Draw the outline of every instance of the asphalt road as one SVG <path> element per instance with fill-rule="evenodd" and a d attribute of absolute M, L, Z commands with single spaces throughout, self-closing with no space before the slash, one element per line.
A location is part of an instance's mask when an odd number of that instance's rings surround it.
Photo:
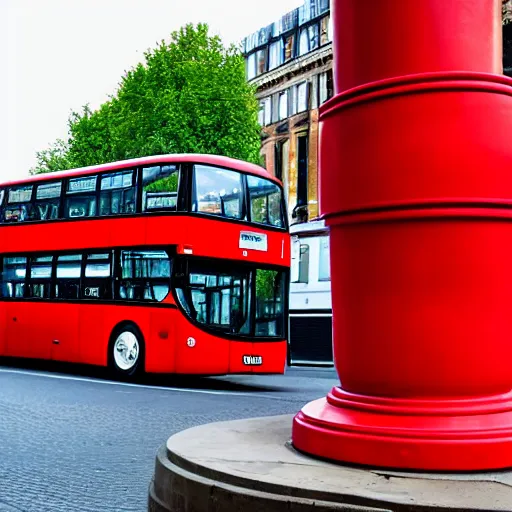
<path fill-rule="evenodd" d="M 147 377 L 137 384 L 128 384 L 110 380 L 103 372 L 76 367 L 29 363 L 25 361 L 0 361 L 0 512 L 147 511 L 147 492 L 154 465 L 156 450 L 172 433 L 201 424 L 226 420 L 297 412 L 306 402 L 323 396 L 337 381 L 335 371 L 331 369 L 289 369 L 284 376 L 236 376 L 220 378 L 199 378 Z"/>

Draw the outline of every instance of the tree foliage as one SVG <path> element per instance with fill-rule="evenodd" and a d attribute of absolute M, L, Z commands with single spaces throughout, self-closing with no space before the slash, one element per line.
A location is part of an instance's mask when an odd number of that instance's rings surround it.
<path fill-rule="evenodd" d="M 81 112 L 73 112 L 68 120 L 69 138 L 67 142 L 59 140 L 47 149 L 37 153 L 37 166 L 31 170 L 32 174 L 144 156 L 171 153 L 206 153 L 223 155 L 259 163 L 260 129 L 257 116 L 258 108 L 254 87 L 246 82 L 244 58 L 236 47 L 225 48 L 219 37 L 209 35 L 207 24 L 194 25 L 189 24 L 172 33 L 170 42 L 161 41 L 157 47 L 144 53 L 144 60 L 123 76 L 117 92 L 95 112 L 85 105 Z"/>

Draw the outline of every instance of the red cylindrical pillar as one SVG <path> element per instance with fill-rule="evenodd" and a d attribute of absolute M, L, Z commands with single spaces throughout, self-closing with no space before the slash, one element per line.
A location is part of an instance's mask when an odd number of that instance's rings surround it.
<path fill-rule="evenodd" d="M 512 251 L 512 148 L 508 140 L 512 127 L 512 80 L 496 74 L 501 69 L 501 0 L 455 0 L 393 1 L 333 0 L 335 77 L 338 94 L 322 107 L 320 131 L 320 208 L 330 228 L 334 356 L 341 385 L 333 389 L 326 398 L 308 404 L 294 419 L 292 441 L 299 450 L 322 457 L 361 464 L 428 470 L 482 470 L 512 466 L 512 266 L 509 262 Z"/>
<path fill-rule="evenodd" d="M 444 72 L 459 71 L 497 73 L 502 73 L 501 0 L 420 0 L 389 0 L 359 1 L 331 0 L 331 14 L 333 18 L 334 72 L 335 88 L 338 93 L 354 87 L 385 79 L 427 72 Z"/>

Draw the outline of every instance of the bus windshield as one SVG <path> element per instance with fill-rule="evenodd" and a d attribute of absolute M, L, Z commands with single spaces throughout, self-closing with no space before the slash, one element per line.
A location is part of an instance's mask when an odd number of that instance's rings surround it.
<path fill-rule="evenodd" d="M 196 165 L 194 169 L 194 188 L 192 206 L 192 211 L 196 212 L 222 216 L 239 220 L 249 220 L 254 223 L 268 225 L 281 228 L 285 227 L 282 197 L 282 192 L 278 185 L 268 179 L 249 175 L 244 179 L 242 174 L 236 171 L 203 165 Z"/>
<path fill-rule="evenodd" d="M 180 276 L 176 284 L 176 292 L 180 305 L 191 319 L 205 328 L 228 334 L 255 337 L 276 337 L 283 338 L 285 334 L 285 293 L 286 273 L 280 270 L 256 269 L 242 265 L 220 263 L 215 261 L 183 260 L 177 267 Z"/>

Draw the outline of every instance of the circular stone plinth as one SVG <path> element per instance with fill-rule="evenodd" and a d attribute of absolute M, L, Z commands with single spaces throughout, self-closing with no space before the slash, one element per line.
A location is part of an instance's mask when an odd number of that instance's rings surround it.
<path fill-rule="evenodd" d="M 149 491 L 149 512 L 188 512 L 237 511 L 252 512 L 305 511 L 313 509 L 319 511 L 363 511 L 422 512 L 437 510 L 448 510 L 452 512 L 485 511 L 512 511 L 512 471 L 486 473 L 440 474 L 390 471 L 379 469 L 345 466 L 315 459 L 295 451 L 290 443 L 293 415 L 215 423 L 188 429 L 173 436 L 159 450 L 156 461 L 155 472 Z"/>

